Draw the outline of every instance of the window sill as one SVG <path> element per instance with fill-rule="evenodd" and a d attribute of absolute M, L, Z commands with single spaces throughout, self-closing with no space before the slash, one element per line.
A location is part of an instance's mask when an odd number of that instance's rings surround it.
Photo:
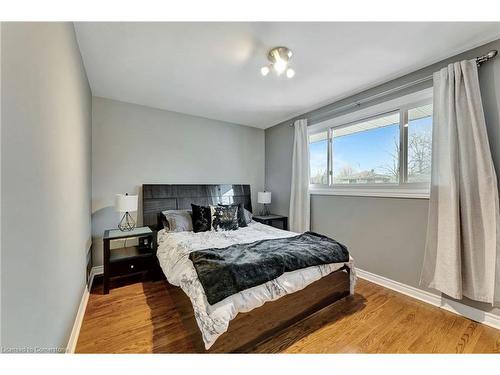
<path fill-rule="evenodd" d="M 427 199 L 429 199 L 430 193 L 429 189 L 403 188 L 370 188 L 366 187 L 348 188 L 329 188 L 311 187 L 309 191 L 311 195 L 325 195 L 348 196 L 382 197 L 393 198 Z"/>

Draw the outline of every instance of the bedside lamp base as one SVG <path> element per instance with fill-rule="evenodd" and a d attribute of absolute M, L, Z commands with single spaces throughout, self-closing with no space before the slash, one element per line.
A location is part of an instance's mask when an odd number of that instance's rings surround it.
<path fill-rule="evenodd" d="M 136 224 L 134 220 L 130 214 L 128 213 L 130 212 L 126 212 L 123 216 L 119 224 L 118 223 L 118 228 L 122 231 L 129 231 L 133 230 L 136 226 Z"/>

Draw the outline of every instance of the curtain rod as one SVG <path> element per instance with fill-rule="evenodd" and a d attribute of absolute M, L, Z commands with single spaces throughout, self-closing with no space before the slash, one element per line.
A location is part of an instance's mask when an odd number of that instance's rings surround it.
<path fill-rule="evenodd" d="M 340 107 L 335 108 L 329 111 L 325 111 L 325 112 L 321 114 L 321 118 L 323 118 L 352 107 L 357 107 L 363 104 L 402 90 L 434 79 L 432 74 L 416 80 L 396 87 L 391 89 L 386 90 L 363 99 L 358 100 Z M 492 50 L 487 53 L 475 58 L 478 67 L 482 64 L 496 57 L 498 53 L 498 50 Z M 289 126 L 293 128 L 293 121 Z"/>

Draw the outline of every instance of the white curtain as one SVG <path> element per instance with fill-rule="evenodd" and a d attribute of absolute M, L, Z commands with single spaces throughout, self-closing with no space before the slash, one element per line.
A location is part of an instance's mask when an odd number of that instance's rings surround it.
<path fill-rule="evenodd" d="M 309 230 L 310 226 L 310 210 L 309 187 L 309 142 L 306 119 L 301 119 L 294 122 L 294 141 L 292 163 L 292 174 L 291 189 L 289 217 L 291 231 L 302 233 Z"/>
<path fill-rule="evenodd" d="M 460 299 L 464 296 L 474 300 L 491 303 L 500 302 L 500 224 L 499 215 L 498 184 L 489 145 L 480 93 L 477 67 L 475 60 L 454 63 L 434 74 L 434 102 L 431 191 L 425 258 L 421 278 L 421 284 L 438 290 L 453 298 Z"/>

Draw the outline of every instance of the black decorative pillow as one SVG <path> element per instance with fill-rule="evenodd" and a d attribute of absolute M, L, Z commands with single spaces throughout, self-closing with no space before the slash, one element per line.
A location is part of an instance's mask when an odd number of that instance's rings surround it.
<path fill-rule="evenodd" d="M 248 211 L 247 209 L 243 209 L 244 219 L 246 224 L 249 225 L 253 218 L 252 212 Z"/>
<path fill-rule="evenodd" d="M 214 211 L 214 216 L 212 224 L 214 230 L 218 231 L 219 230 L 223 231 L 236 230 L 238 229 L 238 215 L 237 217 L 238 206 L 217 206 L 213 207 Z"/>
<path fill-rule="evenodd" d="M 191 203 L 192 210 L 192 214 L 193 232 L 199 232 L 210 231 L 212 225 L 211 208 L 208 206 L 199 206 Z"/>
<path fill-rule="evenodd" d="M 241 227 L 247 227 L 247 223 L 245 219 L 245 212 L 243 205 L 240 203 L 236 203 L 234 204 L 219 204 L 219 206 L 224 207 L 235 207 L 239 208 L 237 210 L 238 226 Z"/>

